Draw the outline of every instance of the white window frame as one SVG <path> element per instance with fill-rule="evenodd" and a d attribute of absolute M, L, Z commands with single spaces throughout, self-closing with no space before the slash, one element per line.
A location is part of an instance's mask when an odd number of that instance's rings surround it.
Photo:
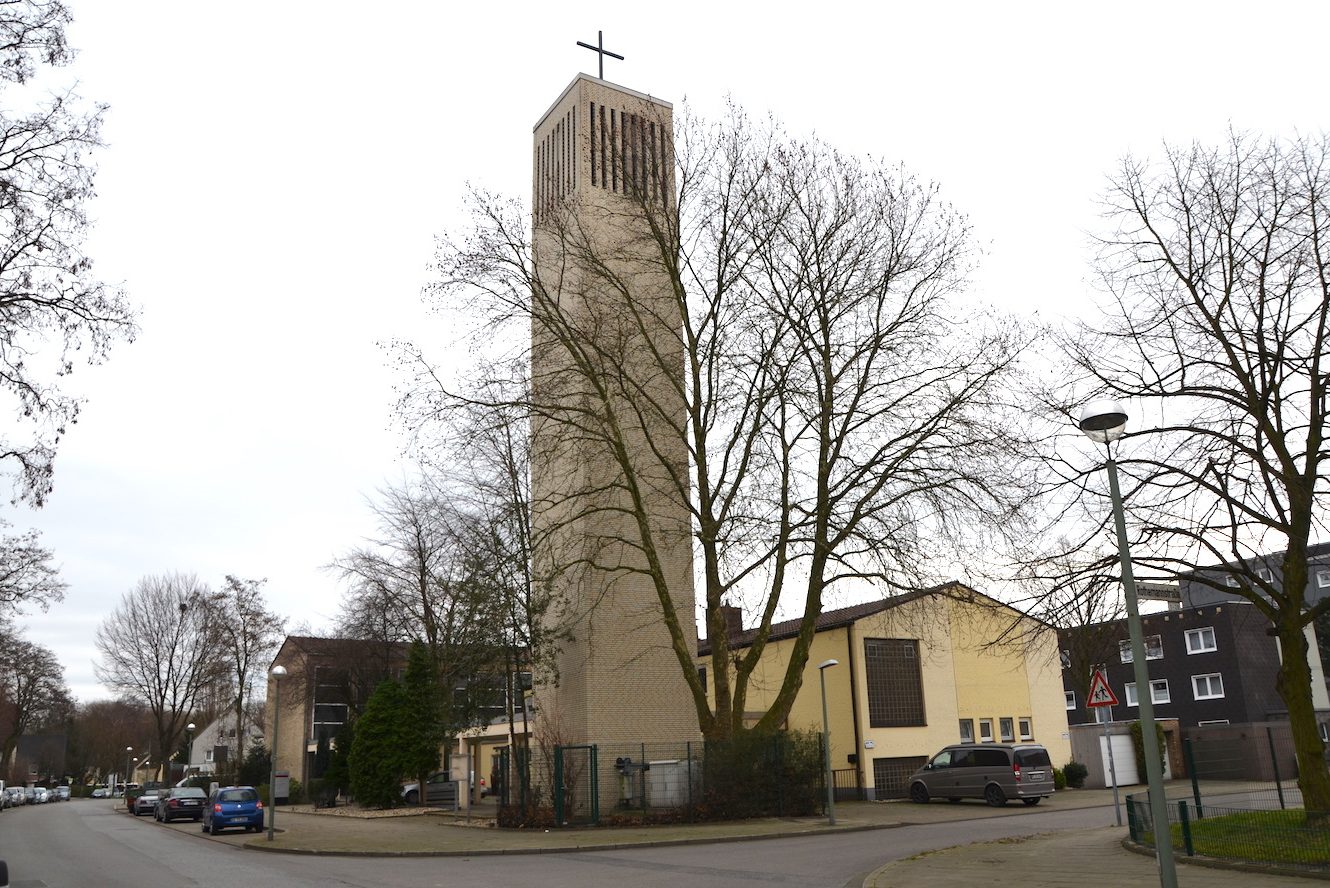
<path fill-rule="evenodd" d="M 1143 639 L 1147 660 L 1163 659 L 1164 654 L 1161 634 L 1147 636 Z M 1129 639 L 1119 641 L 1120 662 L 1124 664 L 1131 664 L 1134 660 Z"/>
<path fill-rule="evenodd" d="M 1093 708 L 1095 723 L 1100 724 L 1112 722 L 1112 706 L 1101 706 Z"/>
<path fill-rule="evenodd" d="M 1153 704 L 1158 705 L 1171 703 L 1171 695 L 1167 679 L 1150 680 L 1151 695 Z"/>
<path fill-rule="evenodd" d="M 1191 676 L 1194 700 L 1220 699 L 1226 697 L 1221 673 L 1205 673 Z M 1205 680 L 1206 693 L 1200 693 L 1200 680 Z M 1218 693 L 1213 693 L 1213 687 L 1216 682 L 1212 680 L 1217 680 L 1218 688 Z"/>
<path fill-rule="evenodd" d="M 1201 720 L 1197 722 L 1198 727 L 1218 725 L 1227 725 L 1230 723 L 1228 719 L 1217 719 L 1213 720 Z"/>
<path fill-rule="evenodd" d="M 979 742 L 984 743 L 994 743 L 993 724 L 993 719 L 978 719 Z"/>
<path fill-rule="evenodd" d="M 1072 711 L 1077 709 L 1077 707 L 1075 692 L 1071 690 L 1064 690 L 1065 701 L 1067 710 Z"/>
<path fill-rule="evenodd" d="M 1001 717 L 999 720 L 999 730 L 1001 742 L 1007 743 L 1014 742 L 1016 738 L 1015 731 L 1015 720 L 1010 717 Z"/>
<path fill-rule="evenodd" d="M 1217 651 L 1217 641 L 1215 632 L 1213 627 L 1208 626 L 1187 630 L 1185 634 L 1186 647 L 1188 655 L 1192 655 Z M 1205 634 L 1209 632 L 1209 647 L 1205 646 Z M 1193 645 L 1193 639 L 1200 641 L 1199 645 Z"/>
<path fill-rule="evenodd" d="M 1135 682 L 1129 682 L 1125 684 L 1125 691 L 1124 695 L 1125 705 L 1129 707 L 1136 707 L 1139 705 Z"/>
<path fill-rule="evenodd" d="M 1256 572 L 1258 577 L 1265 582 L 1273 582 L 1273 572 L 1268 568 L 1259 568 Z"/>
<path fill-rule="evenodd" d="M 1240 579 L 1234 574 L 1228 574 L 1225 578 L 1225 583 L 1227 586 L 1236 588 L 1240 586 Z"/>
<path fill-rule="evenodd" d="M 1330 588 L 1330 570 L 1318 570 L 1316 573 L 1316 580 L 1318 588 Z"/>
<path fill-rule="evenodd" d="M 960 741 L 963 743 L 974 743 L 974 729 L 975 731 L 974 719 L 959 719 L 959 729 Z M 969 729 L 968 737 L 965 729 L 967 725 Z"/>
<path fill-rule="evenodd" d="M 1018 728 L 1020 739 L 1024 741 L 1033 740 L 1032 718 L 1028 717 L 1020 717 L 1018 720 Z"/>

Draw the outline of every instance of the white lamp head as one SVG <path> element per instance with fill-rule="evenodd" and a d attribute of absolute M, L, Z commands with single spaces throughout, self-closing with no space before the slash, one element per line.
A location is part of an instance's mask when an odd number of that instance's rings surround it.
<path fill-rule="evenodd" d="M 288 672 L 284 666 L 278 665 L 272 668 L 270 673 L 273 678 L 279 682 L 287 676 Z"/>
<path fill-rule="evenodd" d="M 819 664 L 817 668 L 820 670 L 839 665 L 839 661 L 835 659 L 829 659 Z"/>
<path fill-rule="evenodd" d="M 1082 410 L 1079 427 L 1087 436 L 1098 443 L 1109 443 L 1119 438 L 1125 431 L 1128 417 L 1125 409 L 1119 402 L 1109 399 L 1100 399 L 1088 403 Z"/>

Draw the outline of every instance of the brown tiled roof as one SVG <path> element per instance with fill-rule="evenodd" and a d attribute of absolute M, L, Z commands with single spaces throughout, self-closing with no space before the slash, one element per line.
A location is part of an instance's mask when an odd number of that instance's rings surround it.
<path fill-rule="evenodd" d="M 891 596 L 881 599 L 822 612 L 815 620 L 815 633 L 851 625 L 864 618 L 896 607 L 918 599 L 954 590 L 959 593 L 987 597 L 956 581 L 952 581 L 937 586 Z M 802 622 L 802 617 L 772 624 L 768 642 L 795 637 L 799 632 Z M 751 645 L 757 637 L 757 631 L 754 627 L 729 638 L 730 649 L 744 648 Z M 710 639 L 702 639 L 699 643 L 699 656 L 711 654 Z"/>

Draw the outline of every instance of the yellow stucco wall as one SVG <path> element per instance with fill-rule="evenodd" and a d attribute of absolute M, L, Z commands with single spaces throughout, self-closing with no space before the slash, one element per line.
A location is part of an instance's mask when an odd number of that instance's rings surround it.
<path fill-rule="evenodd" d="M 803 685 L 787 720 L 790 729 L 822 731 L 822 710 L 817 664 L 835 658 L 839 664 L 825 671 L 833 770 L 853 767 L 848 756 L 857 752 L 863 786 L 873 787 L 873 759 L 926 757 L 961 739 L 959 719 L 974 719 L 976 740 L 981 719 L 991 719 L 995 742 L 1000 740 L 1000 719 L 1011 718 L 1016 741 L 1020 740 L 1019 719 L 1030 718 L 1034 741 L 1047 746 L 1054 764 L 1061 765 L 1071 758 L 1055 631 L 1009 608 L 960 587 L 955 597 L 938 593 L 860 619 L 853 624 L 822 631 L 815 636 L 803 674 Z M 877 729 L 870 726 L 864 645 L 867 639 L 918 639 L 926 725 Z M 794 639 L 771 642 L 750 686 L 745 710 L 756 713 L 764 711 L 780 687 Z M 991 643 L 1001 637 L 1009 640 L 996 646 Z M 1013 619 L 1019 621 L 1018 631 L 1012 632 Z"/>

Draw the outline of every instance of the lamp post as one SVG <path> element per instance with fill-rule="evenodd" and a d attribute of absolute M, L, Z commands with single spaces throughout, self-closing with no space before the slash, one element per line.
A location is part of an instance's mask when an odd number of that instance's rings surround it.
<path fill-rule="evenodd" d="M 191 722 L 186 725 L 186 760 L 184 766 L 184 771 L 183 778 L 187 780 L 189 776 L 189 772 L 192 761 L 192 745 L 193 735 L 196 727 L 195 723 Z"/>
<path fill-rule="evenodd" d="M 1116 465 L 1109 445 L 1124 433 L 1128 417 L 1122 405 L 1113 400 L 1099 400 L 1086 404 L 1078 426 L 1091 440 L 1105 445 L 1107 456 L 1106 463 L 1118 545 L 1140 719 L 1155 847 L 1161 887 L 1176 888 L 1177 880 L 1166 801 L 1164 794 L 1160 753 L 1143 635 Z"/>
<path fill-rule="evenodd" d="M 277 752 L 279 737 L 280 697 L 280 684 L 287 674 L 286 668 L 278 664 L 271 669 L 270 675 L 273 680 L 273 732 L 270 750 L 269 813 L 269 823 L 266 837 L 269 842 L 273 841 L 275 829 L 276 801 L 275 787 Z"/>
<path fill-rule="evenodd" d="M 821 696 L 823 720 L 823 738 L 825 777 L 827 789 L 827 806 L 829 825 L 836 825 L 834 802 L 834 784 L 831 760 L 829 723 L 825 679 L 826 668 L 838 666 L 838 661 L 834 659 L 828 659 L 818 665 L 821 690 Z"/>
<path fill-rule="evenodd" d="M 126 746 L 125 750 L 126 754 L 126 765 L 125 774 L 123 782 L 125 786 L 125 795 L 127 795 L 128 789 L 130 768 L 131 756 L 133 750 L 133 746 Z M 112 795 L 114 798 L 114 787 L 112 790 Z"/>

